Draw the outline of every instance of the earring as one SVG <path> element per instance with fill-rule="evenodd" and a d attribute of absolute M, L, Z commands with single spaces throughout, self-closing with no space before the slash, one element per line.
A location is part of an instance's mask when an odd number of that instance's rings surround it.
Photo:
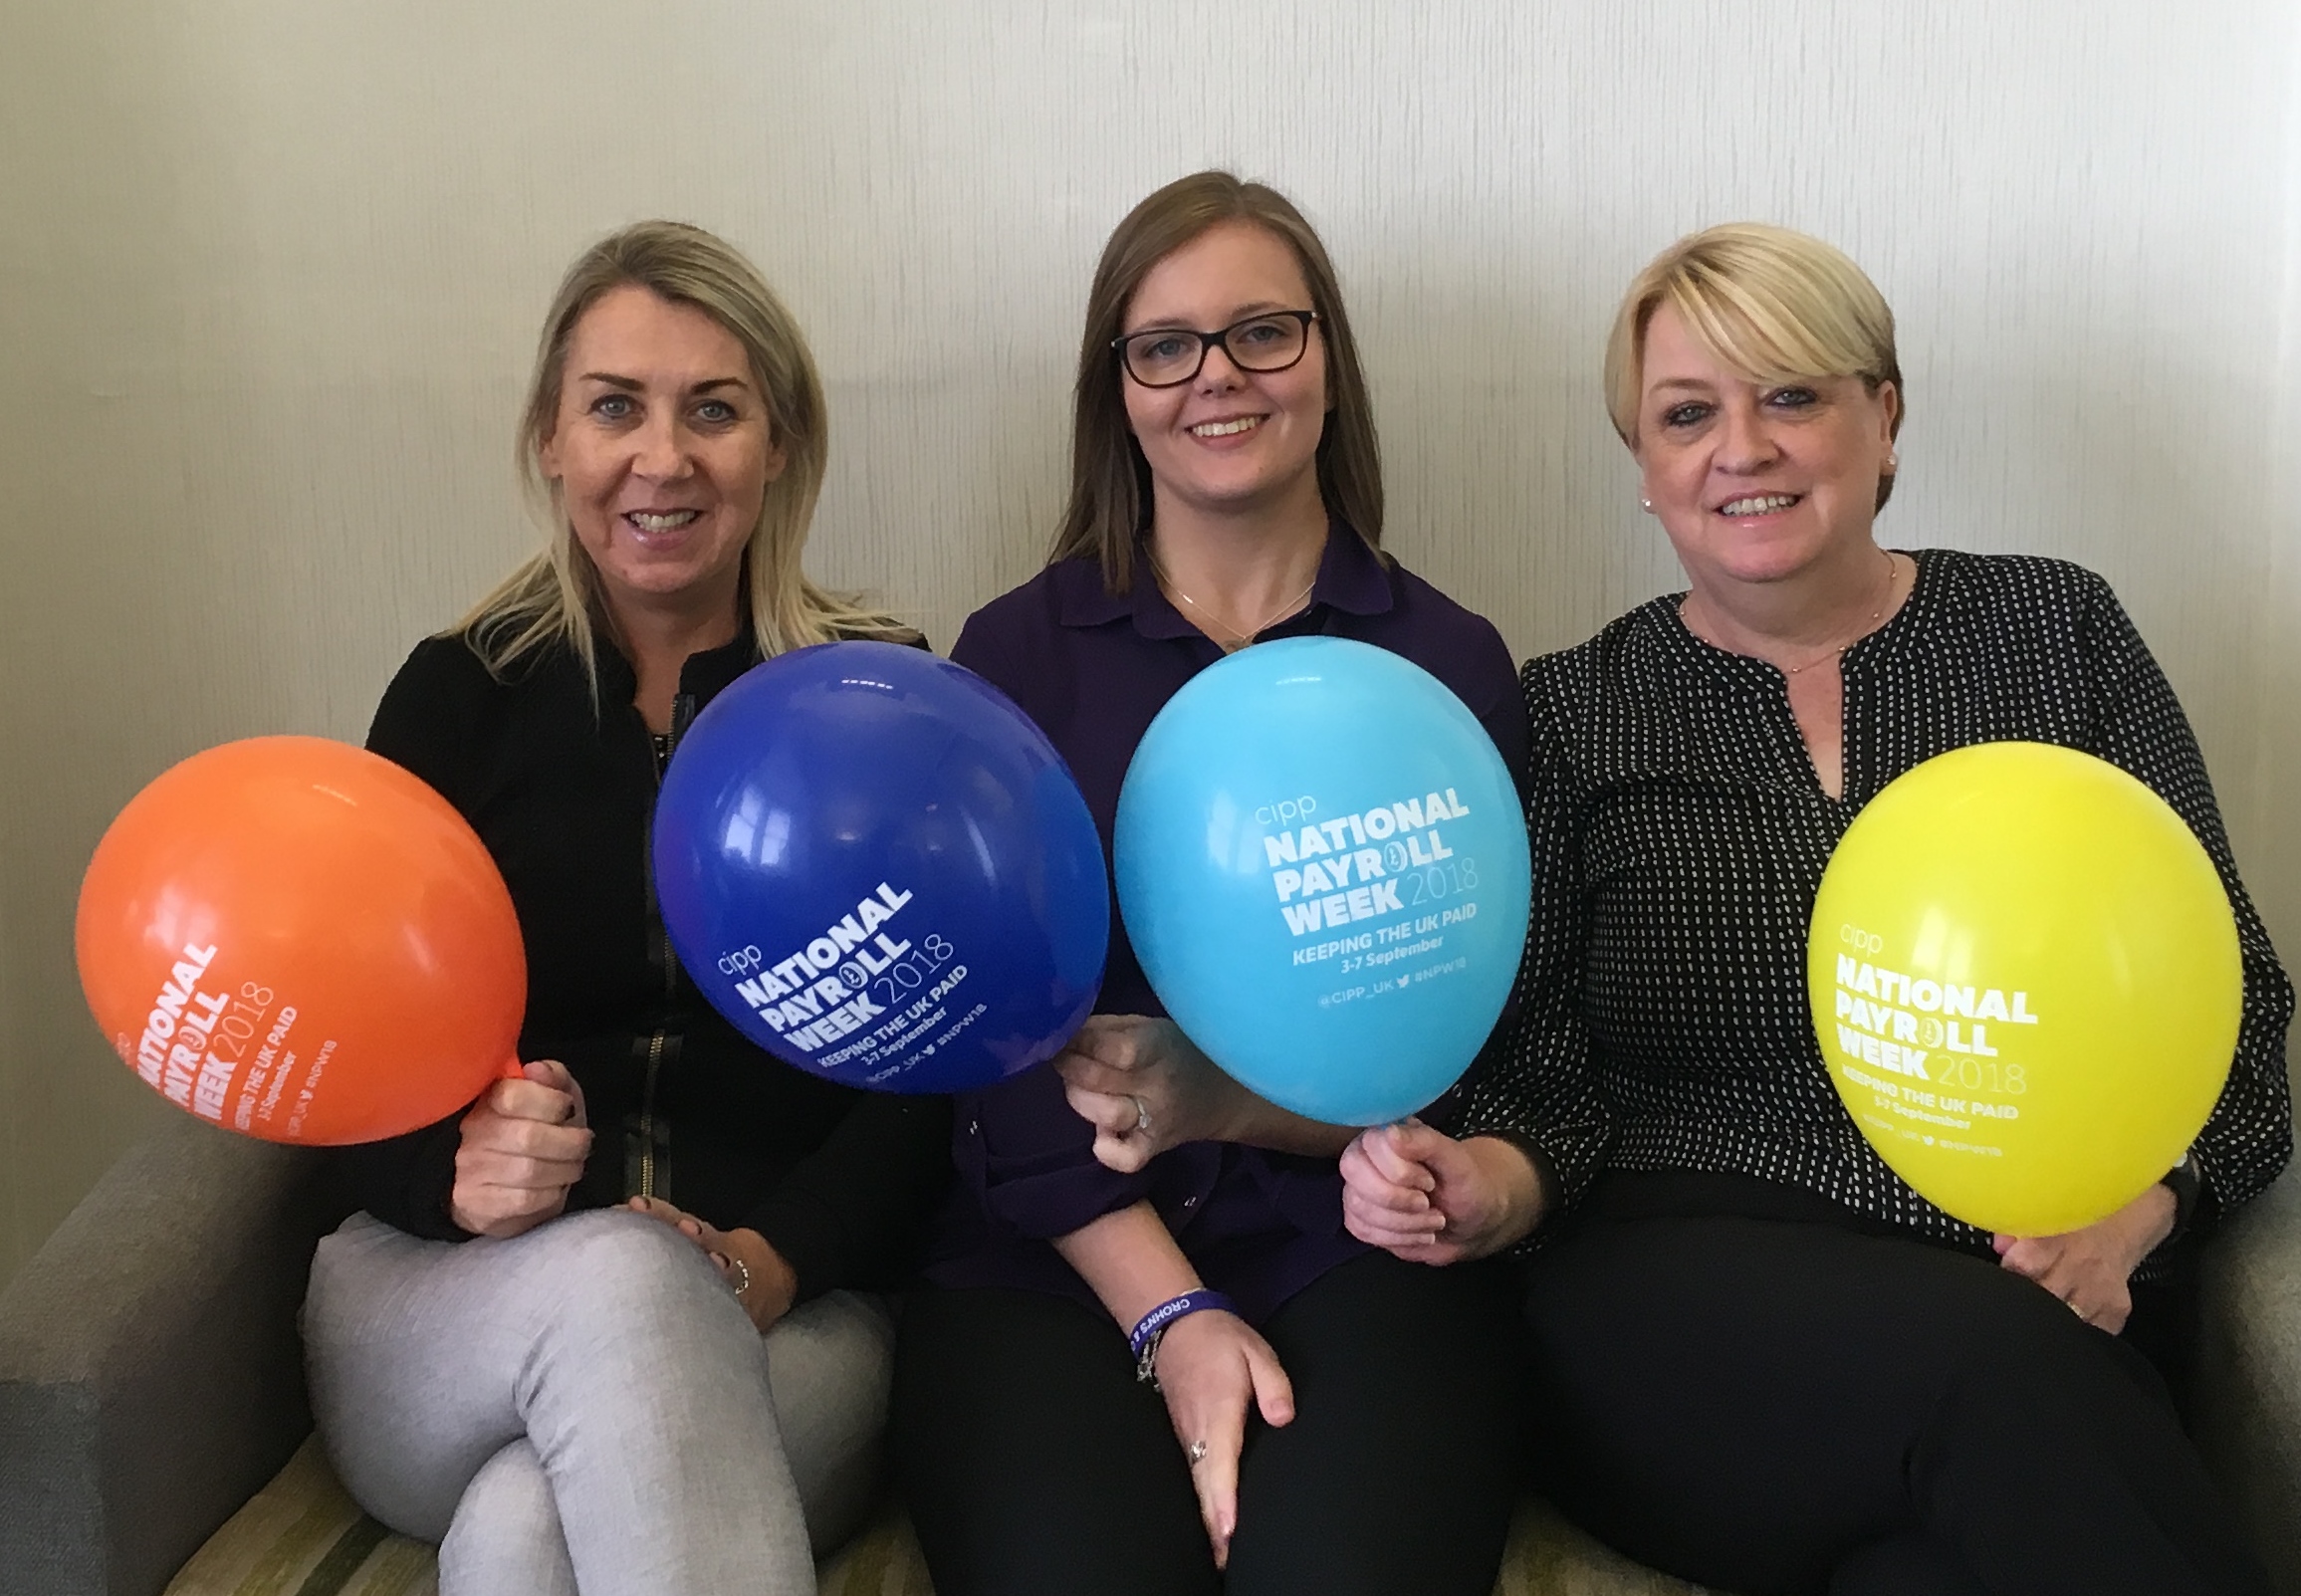
<path fill-rule="evenodd" d="M 1890 450 L 1883 463 L 1883 469 L 1886 474 L 1891 475 L 1898 471 L 1898 456 Z"/>
<path fill-rule="evenodd" d="M 1642 511 L 1649 514 L 1653 514 L 1653 505 L 1651 499 L 1642 495 L 1639 501 Z"/>

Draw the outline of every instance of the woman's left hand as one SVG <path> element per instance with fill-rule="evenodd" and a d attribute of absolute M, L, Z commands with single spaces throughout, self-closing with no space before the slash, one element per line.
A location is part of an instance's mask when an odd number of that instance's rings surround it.
<path fill-rule="evenodd" d="M 1225 1569 L 1238 1518 L 1238 1478 L 1249 1406 L 1254 1404 L 1267 1425 L 1283 1428 L 1295 1414 L 1292 1383 L 1265 1337 L 1228 1311 L 1207 1310 L 1177 1319 L 1163 1334 L 1154 1356 L 1158 1380 L 1176 1438 L 1183 1445 L 1216 1568 Z"/>
<path fill-rule="evenodd" d="M 2113 1335 L 2122 1332 L 2133 1308 L 2128 1279 L 2146 1256 L 2172 1232 L 2177 1210 L 2173 1191 L 2162 1183 L 2153 1186 L 2126 1207 L 2082 1230 L 2045 1238 L 2016 1238 L 2000 1234 L 1992 1240 L 2003 1266 L 2037 1282 L 2071 1307 L 2083 1321 Z"/>
<path fill-rule="evenodd" d="M 790 1265 L 760 1234 L 749 1229 L 721 1232 L 663 1200 L 649 1197 L 632 1197 L 628 1208 L 667 1225 L 691 1241 L 709 1256 L 762 1334 L 792 1309 L 796 1295 L 797 1277 Z"/>

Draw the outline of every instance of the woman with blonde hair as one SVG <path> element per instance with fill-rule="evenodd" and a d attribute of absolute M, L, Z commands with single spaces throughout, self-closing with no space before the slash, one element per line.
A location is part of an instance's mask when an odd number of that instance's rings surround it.
<path fill-rule="evenodd" d="M 1853 262 L 1823 242 L 1775 227 L 1716 227 L 1669 248 L 1630 287 L 1607 347 L 1607 402 L 1690 588 L 1639 606 L 1581 645 L 1528 663 L 1521 678 L 1534 739 L 1529 820 L 1537 883 L 1515 1034 L 1472 1086 L 1459 1140 L 1416 1125 L 1366 1132 L 1342 1159 L 1351 1230 L 1399 1257 L 1443 1265 L 1531 1242 L 1521 1280 L 1537 1380 L 1536 1430 L 1552 1492 L 1587 1526 L 1653 1566 L 1739 1593 L 2227 1593 L 2269 1588 L 2182 1430 L 2155 1362 L 2180 1375 L 2183 1277 L 2197 1232 L 2265 1188 L 2288 1160 L 2292 1133 L 2282 1046 L 2293 995 L 2238 878 L 2196 745 L 2168 683 L 2103 580 L 2058 560 L 1881 548 L 1873 524 L 1894 486 L 1906 393 L 1887 304 Z M 2221 872 L 2244 950 L 2245 1012 L 2224 1094 L 2188 1157 L 2120 1213 L 2063 1237 L 1991 1236 L 1939 1211 L 1884 1166 L 1838 1101 L 1806 1012 L 1807 917 L 1836 839 L 1889 781 L 1940 752 L 2005 738 L 2062 744 L 2116 763 L 2152 787 L 2185 817 Z"/>
<path fill-rule="evenodd" d="M 383 695 L 368 745 L 430 783 L 472 822 L 505 873 L 527 941 L 530 986 L 517 1078 L 497 1082 L 465 1112 L 405 1137 L 338 1154 L 362 1210 L 320 1246 L 304 1316 L 318 1426 L 345 1482 L 366 1510 L 402 1532 L 439 1542 L 442 1595 L 498 1592 L 678 1596 L 813 1590 L 811 1544 L 827 1549 L 854 1528 L 872 1490 L 893 1327 L 869 1288 L 894 1283 L 917 1220 L 947 1171 L 948 1109 L 938 1101 L 859 1093 L 783 1066 L 751 1045 L 702 1001 L 664 936 L 647 865 L 648 822 L 660 778 L 696 712 L 761 657 L 841 636 L 918 640 L 896 620 L 808 582 L 799 562 L 827 457 L 822 390 L 800 330 L 752 265 L 724 241 L 691 226 L 648 221 L 601 240 L 574 263 L 546 320 L 520 435 L 520 464 L 549 510 L 547 545 L 450 631 L 421 642 Z"/>
<path fill-rule="evenodd" d="M 940 1596 L 1172 1596 L 1186 1592 L 1488 1596 L 1498 1564 L 1515 1478 L 1511 1325 L 1500 1278 L 1410 1268 L 1344 1235 L 1335 1160 L 1352 1132 L 1297 1119 L 1236 1092 L 1156 1119 L 1172 1148 L 1126 1168 L 1104 1167 L 1097 1144 L 1145 1134 L 1151 1110 L 1123 1094 L 1072 1109 L 1057 1073 L 1036 1069 L 961 1102 L 955 1143 L 960 1170 L 924 1290 L 908 1298 L 898 1357 L 896 1443 L 913 1518 Z M 1263 638 L 1328 634 L 1384 647 L 1422 665 L 1464 698 L 1513 769 L 1524 760 L 1523 722 L 1499 634 L 1382 553 L 1383 499 L 1371 404 L 1332 264 L 1302 214 L 1271 188 L 1205 171 L 1158 189 L 1108 239 L 1091 286 L 1075 385 L 1071 503 L 1046 570 L 971 616 L 952 655 L 1015 697 L 1067 759 L 1108 845 L 1121 782 L 1135 747 L 1162 706 L 1200 671 Z M 1115 916 L 1107 974 L 1076 1050 L 1197 1054 L 1162 1011 Z"/>

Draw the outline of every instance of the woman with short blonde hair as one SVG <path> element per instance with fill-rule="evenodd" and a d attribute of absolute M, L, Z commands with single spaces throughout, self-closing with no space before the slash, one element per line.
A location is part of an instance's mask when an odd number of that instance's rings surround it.
<path fill-rule="evenodd" d="M 2179 1382 L 2185 1364 L 2183 1289 L 2196 1230 L 2262 1191 L 2289 1159 L 2292 1132 L 2283 1047 L 2293 994 L 2239 880 L 2194 740 L 2169 686 L 2104 580 L 2059 560 L 1881 548 L 1873 524 L 1898 471 L 1904 389 L 1890 311 L 1862 271 L 1825 242 L 1746 223 L 1680 240 L 1637 277 L 1616 319 L 1605 365 L 1608 408 L 1690 588 L 1643 604 L 1579 646 L 1529 662 L 1521 678 L 1534 743 L 1528 820 L 1537 883 L 1515 1034 L 1474 1081 L 1460 1140 L 1418 1126 L 1368 1131 L 1342 1158 L 1352 1233 L 1404 1258 L 1445 1265 L 1535 1240 L 1521 1276 L 1540 1394 L 1535 1431 L 1553 1494 L 1588 1527 L 1645 1562 L 1707 1585 L 1743 1592 L 2265 1593 L 2269 1586 L 2182 1431 L 2152 1358 Z M 1805 948 L 1814 893 L 1838 837 L 1885 785 L 1933 755 L 2006 738 L 2072 746 L 2124 767 L 2181 812 L 2221 873 L 2244 949 L 2245 1014 L 2223 1096 L 2188 1157 L 2121 1212 L 2065 1237 L 1991 1236 L 1933 1207 L 1879 1160 L 1836 1095 L 1806 1009 Z"/>
<path fill-rule="evenodd" d="M 1785 382 L 1816 376 L 1855 377 L 1873 397 L 1890 384 L 1897 394 L 1888 435 L 1896 438 L 1907 417 L 1907 397 L 1897 351 L 1893 314 L 1879 290 L 1851 259 L 1821 239 L 1760 223 L 1722 224 L 1681 240 L 1644 267 L 1625 293 L 1607 340 L 1603 367 L 1607 411 L 1620 438 L 1636 451 L 1646 336 L 1655 315 L 1665 307 L 1721 363 L 1755 381 Z M 1890 461 L 1880 474 L 1879 510 L 1890 494 L 1895 471 Z"/>

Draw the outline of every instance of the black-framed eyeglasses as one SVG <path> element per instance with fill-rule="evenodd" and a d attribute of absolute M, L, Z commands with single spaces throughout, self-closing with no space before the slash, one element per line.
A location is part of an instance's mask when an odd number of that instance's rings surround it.
<path fill-rule="evenodd" d="M 1307 347 L 1309 327 L 1321 319 L 1314 311 L 1276 311 L 1258 314 L 1211 333 L 1172 328 L 1153 329 L 1123 336 L 1111 342 L 1130 377 L 1143 387 L 1164 388 L 1189 382 L 1200 373 L 1209 348 L 1221 344 L 1230 360 L 1242 370 L 1260 373 L 1282 371 L 1299 362 Z"/>

